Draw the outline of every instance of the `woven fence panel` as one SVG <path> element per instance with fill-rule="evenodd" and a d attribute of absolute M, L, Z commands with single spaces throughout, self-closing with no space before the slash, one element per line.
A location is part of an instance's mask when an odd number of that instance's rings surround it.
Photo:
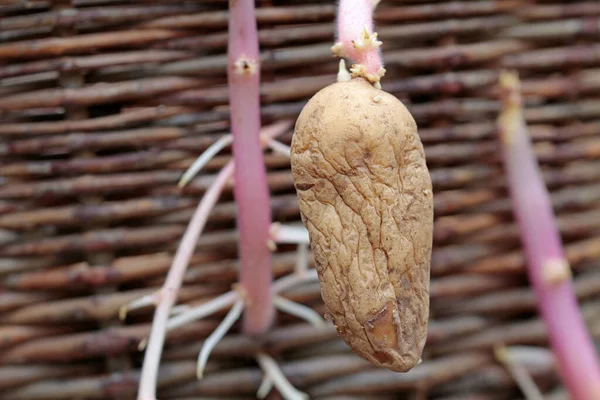
<path fill-rule="evenodd" d="M 121 321 L 118 308 L 160 288 L 182 235 L 200 198 L 232 155 L 229 148 L 217 155 L 191 184 L 180 190 L 176 182 L 201 152 L 230 131 L 226 67 L 227 1 L 107 0 L 0 0 L 0 399 L 135 399 L 143 353 L 137 346 L 150 332 L 152 308 L 133 311 Z M 203 380 L 195 379 L 196 358 L 203 341 L 223 318 L 223 312 L 168 333 L 158 382 L 160 399 L 254 399 L 263 374 L 252 357 L 259 347 L 269 350 L 293 384 L 313 398 L 494 400 L 522 398 L 512 375 L 494 358 L 494 347 L 506 344 L 550 399 L 564 399 L 546 337 L 526 276 L 518 231 L 513 220 L 502 167 L 495 122 L 501 107 L 496 79 L 502 69 L 516 69 L 521 76 L 528 123 L 574 275 L 575 288 L 593 337 L 600 338 L 600 5 L 595 1 L 421 1 L 382 0 L 375 14 L 387 72 L 382 87 L 404 101 L 417 121 L 434 187 L 435 221 L 431 292 L 431 319 L 423 363 L 405 375 L 375 368 L 351 352 L 331 326 L 321 329 L 280 313 L 275 328 L 259 341 L 241 336 L 237 324 L 212 354 Z M 331 55 L 336 4 L 314 0 L 258 0 L 257 13 L 262 64 L 262 124 L 295 119 L 307 100 L 321 88 L 335 81 L 339 61 Z M 229 185 L 209 218 L 179 294 L 179 305 L 199 305 L 230 289 L 237 279 L 236 205 Z M 300 217 L 287 156 L 267 151 L 265 155 L 275 221 L 299 224 Z M 318 283 L 291 288 L 282 295 L 324 313 Z M 293 271 L 296 246 L 282 246 L 273 255 L 275 277 Z M 289 145 L 291 129 L 280 140 Z"/>

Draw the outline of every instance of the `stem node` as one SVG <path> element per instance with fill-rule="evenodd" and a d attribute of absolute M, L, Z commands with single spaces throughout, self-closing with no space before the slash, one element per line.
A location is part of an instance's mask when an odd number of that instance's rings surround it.
<path fill-rule="evenodd" d="M 542 265 L 543 270 L 543 274 L 544 280 L 548 283 L 552 285 L 558 285 L 566 280 L 570 280 L 572 276 L 571 270 L 567 260 L 563 258 L 561 259 L 554 259 L 548 260 Z"/>
<path fill-rule="evenodd" d="M 234 64 L 234 70 L 236 74 L 250 76 L 256 74 L 258 70 L 258 62 L 254 59 L 249 58 L 243 53 L 236 61 Z"/>

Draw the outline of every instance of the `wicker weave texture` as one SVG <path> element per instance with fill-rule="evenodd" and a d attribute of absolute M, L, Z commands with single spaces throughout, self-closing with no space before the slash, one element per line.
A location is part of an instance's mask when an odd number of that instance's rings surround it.
<path fill-rule="evenodd" d="M 160 288 L 183 232 L 200 198 L 231 156 L 230 148 L 217 155 L 188 187 L 179 190 L 176 182 L 201 152 L 228 132 L 229 120 L 226 70 L 227 4 L 225 0 L 170 1 L 166 0 L 0 0 L 0 399 L 134 399 L 143 355 L 136 347 L 149 333 L 152 309 L 133 311 L 124 322 L 119 320 L 119 307 Z M 202 342 L 223 318 L 223 312 L 168 334 L 160 375 L 159 399 L 254 399 L 262 374 L 252 356 L 260 344 L 277 358 L 290 382 L 313 398 L 502 400 L 522 398 L 514 380 L 494 358 L 493 347 L 505 344 L 551 400 L 563 398 L 542 321 L 538 318 L 506 189 L 495 126 L 500 107 L 496 77 L 502 68 L 516 69 L 522 77 L 528 124 L 574 274 L 576 290 L 593 337 L 600 338 L 600 3 L 593 1 L 474 0 L 470 1 L 382 0 L 375 15 L 387 71 L 382 87 L 404 101 L 418 123 L 434 185 L 435 221 L 431 292 L 431 321 L 423 363 L 406 375 L 377 369 L 353 354 L 330 327 L 321 330 L 281 313 L 274 329 L 260 342 L 240 335 L 237 327 L 216 347 L 203 380 L 195 380 L 195 361 Z M 336 78 L 337 60 L 331 55 L 336 4 L 314 0 L 257 0 L 257 15 L 262 62 L 262 124 L 285 120 L 294 121 L 308 98 Z M 194 306 L 227 291 L 237 279 L 236 206 L 229 186 L 211 215 L 179 294 L 179 303 Z M 287 157 L 268 151 L 265 156 L 275 221 L 299 224 L 300 217 Z M 324 312 L 318 284 L 309 284 L 286 291 L 283 296 Z M 295 246 L 280 246 L 274 254 L 274 274 L 279 277 L 294 270 Z M 291 130 L 280 138 L 289 145 Z"/>

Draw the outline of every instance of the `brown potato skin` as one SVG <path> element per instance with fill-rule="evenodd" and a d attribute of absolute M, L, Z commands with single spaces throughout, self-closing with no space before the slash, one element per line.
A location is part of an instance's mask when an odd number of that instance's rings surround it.
<path fill-rule="evenodd" d="M 375 365 L 399 372 L 406 372 L 418 363 L 425 344 L 429 311 L 429 286 L 433 223 L 432 186 L 416 124 L 406 107 L 395 96 L 373 87 L 363 78 L 355 78 L 350 81 L 334 83 L 318 92 L 305 106 L 297 121 L 292 141 L 291 162 L 293 177 L 298 196 L 302 220 L 308 230 L 328 318 L 333 322 L 340 335 L 355 352 Z"/>

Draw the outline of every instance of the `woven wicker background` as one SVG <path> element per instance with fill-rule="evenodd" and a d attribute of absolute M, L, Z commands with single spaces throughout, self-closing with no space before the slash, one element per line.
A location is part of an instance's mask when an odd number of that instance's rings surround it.
<path fill-rule="evenodd" d="M 227 4 L 225 0 L 172 1 L 164 0 L 0 0 L 0 399 L 134 399 L 143 354 L 136 346 L 149 332 L 152 308 L 132 312 L 123 323 L 118 316 L 119 306 L 159 289 L 192 211 L 217 172 L 230 158 L 229 148 L 211 161 L 205 171 L 183 190 L 176 188 L 181 174 L 205 148 L 228 132 L 226 72 Z M 600 337 L 600 1 L 421 1 L 383 0 L 376 13 L 376 26 L 382 40 L 387 73 L 382 86 L 403 100 L 417 120 L 434 184 L 436 218 L 431 288 L 432 316 L 423 364 L 406 375 L 375 369 L 353 354 L 330 327 L 321 331 L 284 314 L 262 344 L 277 358 L 292 383 L 315 398 L 500 400 L 522 397 L 513 379 L 493 355 L 494 346 L 505 343 L 551 399 L 563 398 L 550 354 L 546 349 L 546 334 L 523 270 L 524 264 L 503 177 L 494 123 L 500 108 L 496 83 L 499 68 L 518 69 L 523 81 L 527 117 L 575 277 L 576 289 L 593 336 Z M 337 61 L 332 55 L 335 3 L 315 0 L 259 0 L 257 13 L 263 67 L 262 84 L 263 124 L 296 117 L 310 95 L 335 80 Z M 169 333 L 161 368 L 159 392 L 160 399 L 253 398 L 262 375 L 252 355 L 259 344 L 239 335 L 236 327 L 214 351 L 204 380 L 195 380 L 195 361 L 202 342 L 225 314 L 221 313 Z M 229 187 L 211 216 L 179 295 L 180 303 L 199 304 L 229 289 L 236 279 L 235 204 Z M 287 157 L 266 153 L 274 217 L 279 222 L 299 222 L 299 213 Z M 285 296 L 324 312 L 317 283 L 285 291 Z M 277 277 L 293 269 L 295 246 L 281 246 L 273 258 Z M 281 141 L 290 143 L 291 130 Z"/>

